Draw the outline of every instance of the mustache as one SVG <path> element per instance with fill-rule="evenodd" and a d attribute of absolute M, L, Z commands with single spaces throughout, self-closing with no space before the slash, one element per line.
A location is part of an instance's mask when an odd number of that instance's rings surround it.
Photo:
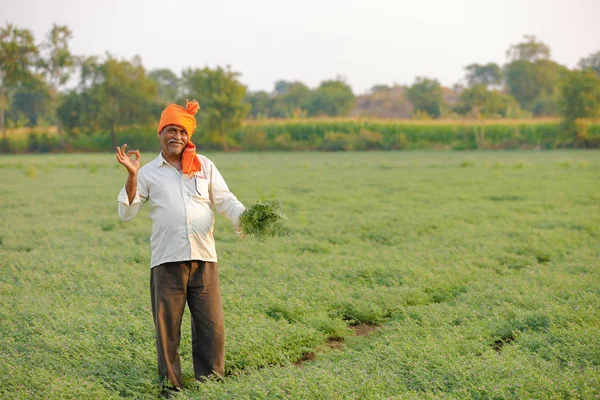
<path fill-rule="evenodd" d="M 170 139 L 168 142 L 169 144 L 174 143 L 178 143 L 183 145 L 184 143 L 183 141 L 175 139 Z"/>

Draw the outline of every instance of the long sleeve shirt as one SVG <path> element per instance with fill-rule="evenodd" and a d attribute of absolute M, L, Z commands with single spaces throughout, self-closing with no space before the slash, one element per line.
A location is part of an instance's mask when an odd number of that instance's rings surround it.
<path fill-rule="evenodd" d="M 136 215 L 143 203 L 150 201 L 150 211 L 149 215 L 152 220 L 151 251 L 151 268 L 169 262 L 199 260 L 217 262 L 217 257 L 213 235 L 214 217 L 212 206 L 220 213 L 227 217 L 237 229 L 240 215 L 245 208 L 230 191 L 226 183 L 214 164 L 205 156 L 197 155 L 201 164 L 201 170 L 192 177 L 183 174 L 165 160 L 162 154 L 139 169 L 137 179 L 137 191 L 130 205 L 125 186 L 120 192 L 118 198 L 118 214 L 123 221 L 128 221 Z"/>

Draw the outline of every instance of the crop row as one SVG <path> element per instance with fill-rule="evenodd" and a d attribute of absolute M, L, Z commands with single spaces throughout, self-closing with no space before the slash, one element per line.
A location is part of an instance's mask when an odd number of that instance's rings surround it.
<path fill-rule="evenodd" d="M 539 148 L 544 149 L 584 147 L 589 148 L 600 148 L 600 123 L 586 122 L 578 124 L 576 132 L 567 132 L 557 120 L 468 122 L 456 121 L 431 121 L 424 122 L 384 120 L 332 119 L 308 119 L 304 120 L 272 120 L 248 122 L 228 135 L 228 145 L 230 149 L 251 151 L 270 150 L 314 150 L 335 151 L 358 150 L 397 150 L 442 149 L 446 150 Z M 11 135 L 0 143 L 1 151 L 14 153 L 72 151 L 112 151 L 112 143 L 109 133 L 98 132 L 91 135 L 81 135 L 62 141 L 55 134 L 33 133 L 26 135 Z M 131 147 L 153 151 L 159 149 L 154 126 L 142 127 L 121 128 L 117 133 L 118 143 L 129 143 Z M 218 150 L 223 144 L 210 142 L 209 136 L 200 131 L 194 137 L 194 141 L 202 149 Z"/>

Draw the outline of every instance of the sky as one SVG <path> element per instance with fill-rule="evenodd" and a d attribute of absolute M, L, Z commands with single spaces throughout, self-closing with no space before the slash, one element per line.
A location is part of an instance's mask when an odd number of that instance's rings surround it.
<path fill-rule="evenodd" d="M 356 94 L 363 94 L 376 84 L 411 84 L 419 75 L 437 79 L 446 87 L 464 80 L 464 67 L 473 63 L 506 63 L 506 49 L 523 40 L 524 35 L 534 35 L 550 47 L 554 60 L 573 69 L 581 58 L 600 49 L 600 0 L 408 0 L 309 0 L 297 1 L 275 0 L 226 0 L 216 1 L 194 0 L 146 1 L 130 0 L 0 0 L 0 24 L 11 23 L 31 30 L 38 41 L 42 40 L 54 23 L 68 26 L 72 31 L 71 49 L 74 54 L 90 56 L 107 54 L 128 59 L 139 54 L 146 69 L 167 68 L 179 75 L 183 69 L 226 66 L 241 74 L 240 79 L 252 91 L 263 90 L 272 91 L 276 80 L 299 80 L 313 88 L 325 80 L 343 77 Z"/>

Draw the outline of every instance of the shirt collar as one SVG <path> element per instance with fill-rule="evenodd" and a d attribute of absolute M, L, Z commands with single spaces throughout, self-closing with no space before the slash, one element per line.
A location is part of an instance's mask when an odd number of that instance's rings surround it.
<path fill-rule="evenodd" d="M 155 159 L 156 165 L 157 166 L 159 167 L 166 163 L 167 165 L 168 163 L 164 157 L 163 158 L 162 152 L 160 152 L 158 157 Z"/>

